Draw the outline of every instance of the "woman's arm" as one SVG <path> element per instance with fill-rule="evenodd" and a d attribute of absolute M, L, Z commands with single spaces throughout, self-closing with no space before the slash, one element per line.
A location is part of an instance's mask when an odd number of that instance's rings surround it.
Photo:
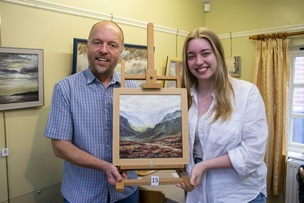
<path fill-rule="evenodd" d="M 231 168 L 232 166 L 229 156 L 227 154 L 222 156 L 214 158 L 215 159 L 206 160 L 196 164 L 192 169 L 190 176 L 190 184 L 195 187 L 199 185 L 202 177 L 205 172 L 210 169 L 221 168 Z"/>

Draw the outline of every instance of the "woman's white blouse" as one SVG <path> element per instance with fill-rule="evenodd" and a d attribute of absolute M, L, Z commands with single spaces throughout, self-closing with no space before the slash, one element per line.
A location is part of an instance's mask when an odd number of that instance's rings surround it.
<path fill-rule="evenodd" d="M 206 172 L 202 179 L 202 184 L 187 195 L 186 202 L 191 203 L 221 203 L 233 203 L 238 202 L 243 203 L 248 202 L 256 197 L 261 192 L 266 196 L 266 180 L 267 170 L 264 161 L 268 130 L 264 102 L 256 86 L 248 82 L 235 79 L 230 79 L 234 88 L 235 98 L 233 105 L 234 110 L 231 119 L 222 123 L 220 119 L 210 125 L 214 114 L 208 117 L 203 116 L 197 123 L 197 95 L 194 87 L 190 90 L 193 98 L 193 104 L 189 110 L 188 119 L 189 124 L 190 164 L 186 166 L 189 175 L 194 164 L 193 158 L 193 149 L 195 137 L 196 126 L 198 122 L 198 131 L 203 153 L 203 160 L 207 160 L 227 154 L 228 154 L 234 168 L 220 169 L 211 169 Z M 210 107 L 210 109 L 214 107 L 213 103 Z"/>

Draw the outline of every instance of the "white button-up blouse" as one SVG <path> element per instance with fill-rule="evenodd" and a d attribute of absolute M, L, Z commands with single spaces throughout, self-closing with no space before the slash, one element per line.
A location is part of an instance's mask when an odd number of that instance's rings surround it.
<path fill-rule="evenodd" d="M 209 169 L 202 178 L 202 183 L 187 195 L 186 200 L 187 203 L 237 203 L 245 203 L 251 201 L 261 192 L 266 196 L 266 179 L 267 171 L 264 160 L 268 131 L 265 108 L 263 100 L 256 86 L 248 82 L 230 78 L 234 89 L 235 99 L 232 104 L 234 110 L 231 118 L 222 123 L 220 119 L 210 125 L 214 114 L 210 116 L 202 116 L 198 123 L 197 116 L 198 112 L 197 103 L 197 95 L 194 87 L 190 90 L 193 98 L 193 102 L 188 115 L 189 128 L 190 158 L 190 164 L 186 166 L 189 175 L 194 164 L 193 149 L 195 137 L 196 125 L 198 124 L 199 139 L 201 143 L 203 152 L 202 160 L 207 160 L 227 154 L 231 161 L 233 168 Z M 209 109 L 214 107 L 213 102 Z M 214 93 L 212 97 L 217 97 Z"/>

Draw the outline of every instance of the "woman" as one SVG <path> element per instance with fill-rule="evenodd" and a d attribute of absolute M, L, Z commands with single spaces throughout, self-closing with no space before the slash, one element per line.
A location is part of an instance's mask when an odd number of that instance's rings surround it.
<path fill-rule="evenodd" d="M 184 44 L 183 55 L 183 86 L 188 90 L 189 122 L 190 163 L 187 167 L 187 172 L 190 177 L 190 183 L 196 188 L 186 195 L 186 202 L 193 203 L 193 202 L 208 203 L 218 202 L 229 203 L 266 202 L 266 180 L 267 170 L 264 162 L 264 158 L 268 131 L 264 104 L 261 96 L 256 86 L 248 82 L 231 78 L 228 75 L 224 53 L 220 40 L 216 34 L 209 30 L 204 28 L 200 28 L 191 32 L 187 37 Z M 177 186 L 184 188 L 184 183 Z"/>

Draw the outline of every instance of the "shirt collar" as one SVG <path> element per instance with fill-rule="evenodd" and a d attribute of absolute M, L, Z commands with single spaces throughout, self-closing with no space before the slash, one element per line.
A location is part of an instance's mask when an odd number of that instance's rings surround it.
<path fill-rule="evenodd" d="M 84 72 L 84 73 L 86 77 L 86 83 L 89 84 L 94 83 L 92 82 L 97 81 L 99 80 L 95 77 L 90 68 L 87 68 Z M 121 77 L 120 73 L 119 73 L 115 71 L 114 70 L 113 76 L 109 85 L 118 83 L 120 86 L 121 82 Z"/>

